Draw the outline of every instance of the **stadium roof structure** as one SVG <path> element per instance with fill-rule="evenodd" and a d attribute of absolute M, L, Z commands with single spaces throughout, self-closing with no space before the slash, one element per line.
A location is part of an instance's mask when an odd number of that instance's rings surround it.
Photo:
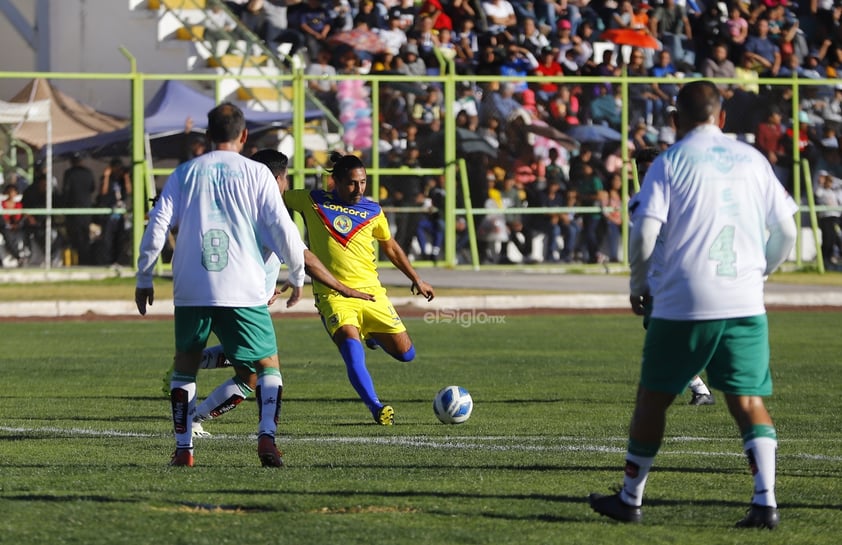
<path fill-rule="evenodd" d="M 52 124 L 52 136 L 51 140 L 53 144 L 71 141 L 117 130 L 127 126 L 129 120 L 116 116 L 101 112 L 60 91 L 45 79 L 35 78 L 28 83 L 8 101 L 15 104 L 26 104 L 48 100 L 50 105 L 50 117 Z M 11 132 L 13 136 L 35 148 L 41 149 L 49 142 L 43 123 L 28 119 L 17 123 Z"/>
<path fill-rule="evenodd" d="M 149 101 L 144 109 L 144 132 L 149 135 L 153 156 L 159 158 L 178 158 L 183 151 L 186 118 L 191 118 L 193 122 L 192 131 L 197 134 L 203 134 L 207 127 L 207 114 L 216 104 L 214 98 L 178 81 L 166 80 Z M 54 155 L 64 155 L 76 152 L 86 152 L 94 156 L 127 155 L 131 138 L 131 128 L 127 126 L 117 130 L 71 141 L 66 141 L 54 146 Z M 247 108 L 243 108 L 248 128 L 251 132 L 287 127 L 292 123 L 293 112 L 261 111 Z M 318 119 L 325 115 L 319 110 L 307 110 L 304 115 L 306 120 Z"/>

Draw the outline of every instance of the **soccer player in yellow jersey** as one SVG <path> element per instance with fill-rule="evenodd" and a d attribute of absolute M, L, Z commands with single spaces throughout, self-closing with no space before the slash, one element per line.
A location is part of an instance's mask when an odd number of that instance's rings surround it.
<path fill-rule="evenodd" d="M 374 242 L 376 241 L 384 255 L 412 282 L 411 291 L 431 301 L 435 295 L 432 286 L 422 280 L 403 251 L 391 236 L 388 222 L 379 204 L 364 196 L 367 181 L 365 166 L 357 156 L 331 153 L 333 190 L 288 190 L 284 195 L 285 204 L 302 215 L 307 226 L 310 249 L 336 278 L 346 286 L 374 296 L 374 301 L 345 298 L 335 291 L 314 280 L 313 289 L 317 308 L 327 331 L 337 346 L 346 366 L 350 382 L 377 422 L 382 425 L 393 425 L 394 409 L 380 402 L 365 363 L 364 341 L 371 348 L 381 347 L 396 360 L 407 362 L 415 358 L 414 346 L 399 316 L 391 304 L 378 277 Z"/>

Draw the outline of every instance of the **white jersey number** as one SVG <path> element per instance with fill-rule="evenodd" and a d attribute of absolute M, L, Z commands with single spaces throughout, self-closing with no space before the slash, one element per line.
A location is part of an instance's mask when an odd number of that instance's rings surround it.
<path fill-rule="evenodd" d="M 205 269 L 212 272 L 224 270 L 228 263 L 229 236 L 225 231 L 217 229 L 212 229 L 203 234 L 202 245 L 202 263 Z"/>
<path fill-rule="evenodd" d="M 737 273 L 736 263 L 737 255 L 734 246 L 734 241 L 735 227 L 732 225 L 727 225 L 720 231 L 709 250 L 708 259 L 717 262 L 716 272 L 718 276 L 736 277 Z"/>

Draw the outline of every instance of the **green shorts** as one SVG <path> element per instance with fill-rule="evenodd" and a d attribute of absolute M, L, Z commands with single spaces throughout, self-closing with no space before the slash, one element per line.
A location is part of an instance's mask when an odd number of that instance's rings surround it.
<path fill-rule="evenodd" d="M 339 328 L 346 325 L 355 326 L 365 338 L 370 333 L 384 333 L 393 334 L 407 331 L 402 321 L 387 297 L 385 288 L 379 287 L 359 289 L 361 291 L 375 296 L 375 301 L 366 301 L 361 299 L 344 297 L 336 292 L 316 295 L 316 307 L 331 338 Z"/>
<path fill-rule="evenodd" d="M 192 352 L 204 350 L 211 332 L 218 337 L 226 355 L 233 363 L 247 365 L 277 353 L 277 345 L 274 327 L 267 306 L 244 308 L 222 307 L 176 307 L 174 313 L 175 345 L 178 352 Z"/>
<path fill-rule="evenodd" d="M 768 322 L 766 315 L 717 320 L 691 321 L 676 321 L 652 318 L 648 326 L 643 352 L 640 383 L 649 390 L 681 395 L 693 377 L 707 370 L 708 385 L 727 394 L 767 396 L 772 394 L 772 381 L 769 366 Z"/>

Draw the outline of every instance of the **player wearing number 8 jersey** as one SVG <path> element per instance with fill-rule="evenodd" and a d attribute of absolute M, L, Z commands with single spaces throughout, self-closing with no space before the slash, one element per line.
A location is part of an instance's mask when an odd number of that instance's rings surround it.
<path fill-rule="evenodd" d="M 761 397 L 771 395 L 768 332 L 763 295 L 763 279 L 782 263 L 794 244 L 796 231 L 793 215 L 798 208 L 777 180 L 767 160 L 756 149 L 727 137 L 719 130 L 724 121 L 718 88 L 708 81 L 694 81 L 682 87 L 677 100 L 676 127 L 680 141 L 658 156 L 650 167 L 636 199 L 630 243 L 630 301 L 634 312 L 640 315 L 651 301 L 652 317 L 646 333 L 637 400 L 630 427 L 623 487 L 616 495 L 591 494 L 589 501 L 594 511 L 624 522 L 640 522 L 642 498 L 648 474 L 663 439 L 667 408 L 693 377 L 706 369 L 710 385 L 724 392 L 729 411 L 738 425 L 754 479 L 754 492 L 748 513 L 736 526 L 774 528 L 779 522 L 774 488 L 775 482 L 776 431 Z"/>
<path fill-rule="evenodd" d="M 300 298 L 305 273 L 304 244 L 284 205 L 274 177 L 266 166 L 239 155 L 248 135 L 242 111 L 233 104 L 223 103 L 209 112 L 207 134 L 216 149 L 178 166 L 168 179 L 160 197 L 149 214 L 149 221 L 141 242 L 135 296 L 139 313 L 144 314 L 154 298 L 152 278 L 154 268 L 168 232 L 177 229 L 178 237 L 173 259 L 175 349 L 174 370 L 171 382 L 171 398 L 176 447 L 171 464 L 193 466 L 193 452 L 191 421 L 196 399 L 196 377 L 202 353 L 211 331 L 218 337 L 228 358 L 236 365 L 254 366 L 258 375 L 256 393 L 259 408 L 258 455 L 263 466 L 282 466 L 281 453 L 274 444 L 282 387 L 274 328 L 267 305 L 263 247 L 269 248 L 287 264 L 292 292 L 287 305 L 295 304 Z"/>

